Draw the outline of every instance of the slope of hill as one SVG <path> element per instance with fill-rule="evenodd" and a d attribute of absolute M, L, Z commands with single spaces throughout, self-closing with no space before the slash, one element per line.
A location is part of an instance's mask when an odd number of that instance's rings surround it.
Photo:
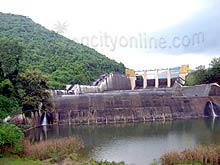
<path fill-rule="evenodd" d="M 5 14 L 0 12 L 0 38 L 10 38 L 17 39 L 22 42 L 25 48 L 21 62 L 22 69 L 24 70 L 32 68 L 37 68 L 41 70 L 44 74 L 50 75 L 51 79 L 51 85 L 55 87 L 60 87 L 66 84 L 75 84 L 73 83 L 87 84 L 96 79 L 100 74 L 112 72 L 116 72 L 120 73 L 124 72 L 125 66 L 121 63 L 117 63 L 116 61 L 112 60 L 92 49 L 86 46 L 77 43 L 60 35 L 53 31 L 48 30 L 42 26 L 32 21 L 30 18 L 23 16 L 11 14 Z"/>

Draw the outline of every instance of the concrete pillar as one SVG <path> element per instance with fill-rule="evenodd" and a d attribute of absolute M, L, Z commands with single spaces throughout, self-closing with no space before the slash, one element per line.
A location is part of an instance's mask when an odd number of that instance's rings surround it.
<path fill-rule="evenodd" d="M 147 86 L 147 72 L 145 70 L 143 76 L 142 74 L 143 80 L 143 88 L 144 90 Z"/>
<path fill-rule="evenodd" d="M 159 86 L 159 74 L 157 69 L 155 72 L 155 88 L 158 88 Z"/>
<path fill-rule="evenodd" d="M 171 87 L 171 72 L 169 68 L 168 67 L 167 74 L 167 86 L 168 88 Z"/>
<path fill-rule="evenodd" d="M 131 85 L 131 90 L 134 90 L 136 86 L 136 82 L 134 81 L 136 81 L 136 77 L 129 77 Z"/>

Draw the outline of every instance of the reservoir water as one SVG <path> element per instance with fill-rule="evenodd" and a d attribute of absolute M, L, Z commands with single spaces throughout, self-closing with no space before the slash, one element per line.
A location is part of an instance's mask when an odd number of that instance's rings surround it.
<path fill-rule="evenodd" d="M 150 164 L 155 161 L 158 162 L 161 155 L 167 152 L 175 150 L 181 151 L 181 150 L 201 144 L 205 145 L 208 144 L 220 144 L 220 118 L 206 118 L 204 119 L 197 119 L 183 120 L 160 122 L 134 123 L 130 124 L 94 125 L 75 126 L 71 125 L 61 125 L 45 126 L 41 128 L 33 129 L 27 134 L 29 134 L 28 138 L 32 141 L 38 141 L 42 140 L 72 136 L 76 136 L 82 138 L 89 153 L 89 156 L 95 159 L 100 160 L 117 161 L 115 162 L 123 161 L 127 164 L 146 165 Z"/>

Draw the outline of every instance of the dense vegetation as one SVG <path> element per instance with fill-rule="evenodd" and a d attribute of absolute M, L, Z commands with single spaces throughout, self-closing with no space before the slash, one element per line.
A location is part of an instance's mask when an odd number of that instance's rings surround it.
<path fill-rule="evenodd" d="M 50 84 L 54 87 L 58 88 L 62 87 L 67 84 L 73 84 L 78 83 L 83 84 L 87 84 L 95 80 L 100 75 L 104 73 L 114 72 L 118 72 L 120 73 L 124 72 L 124 66 L 122 63 L 118 63 L 100 54 L 96 51 L 81 44 L 79 44 L 60 35 L 53 31 L 50 31 L 40 25 L 35 23 L 29 18 L 22 16 L 17 15 L 0 13 L 0 38 L 17 39 L 25 46 L 24 49 L 23 55 L 21 59 L 21 68 L 24 72 L 27 69 L 37 69 L 42 70 L 43 74 L 50 75 L 51 79 Z"/>
<path fill-rule="evenodd" d="M 214 58 L 211 62 L 209 66 L 210 67 L 206 69 L 205 66 L 198 66 L 195 71 L 191 72 L 188 76 L 186 81 L 186 85 L 195 85 L 209 83 L 216 83 L 220 84 L 220 57 L 218 58 Z"/>
<path fill-rule="evenodd" d="M 23 112 L 26 116 L 30 116 L 31 112 L 38 110 L 41 104 L 41 111 L 53 111 L 53 106 L 50 101 L 50 95 L 49 90 L 52 88 L 61 88 L 68 84 L 78 83 L 83 84 L 89 83 L 97 78 L 101 74 L 108 72 L 124 72 L 124 65 L 111 60 L 92 49 L 74 42 L 52 31 L 46 29 L 40 25 L 35 23 L 30 19 L 26 17 L 17 15 L 0 13 L 0 99 L 0 158 L 7 153 L 18 154 L 26 157 L 31 153 L 31 159 L 58 158 L 64 159 L 68 154 L 73 153 L 82 147 L 77 144 L 75 139 L 70 139 L 56 140 L 36 145 L 27 144 L 23 139 L 24 134 L 22 130 L 13 124 L 3 124 L 2 120 L 9 115 Z M 15 160 L 11 163 L 23 164 L 26 160 L 12 156 Z M 8 159 L 0 159 L 0 164 L 12 159 L 10 154 Z M 27 161 L 32 164 L 42 164 L 42 162 L 33 162 Z M 35 154 L 42 154 L 40 156 Z"/>
<path fill-rule="evenodd" d="M 19 165 L 28 164 L 33 165 L 31 164 L 41 165 L 46 164 L 44 165 L 53 164 L 66 164 L 89 165 L 125 165 L 125 163 L 123 162 L 116 163 L 116 162 L 99 161 L 93 160 L 89 158 L 85 155 L 84 146 L 81 140 L 77 138 L 73 137 L 62 138 L 58 139 L 51 139 L 32 144 L 27 140 L 22 140 L 23 134 L 21 130 L 14 125 L 10 124 L 4 124 L 0 130 L 0 145 L 0 158 L 0 164 L 15 164 Z M 8 136 L 5 131 L 9 131 Z"/>
<path fill-rule="evenodd" d="M 0 41 L 0 104 L 0 157 L 7 153 L 15 154 L 23 152 L 23 138 L 24 134 L 22 129 L 13 124 L 3 124 L 2 120 L 9 115 L 13 115 L 13 113 L 21 113 L 22 111 L 26 114 L 30 114 L 34 110 L 38 109 L 39 104 L 42 103 L 43 104 L 42 109 L 44 111 L 51 111 L 53 108 L 49 100 L 50 96 L 48 91 L 47 78 L 38 70 L 30 70 L 22 71 L 22 67 L 20 62 L 22 58 L 24 48 L 20 42 L 14 39 L 1 38 Z"/>
<path fill-rule="evenodd" d="M 34 110 L 38 109 L 39 104 L 42 103 L 42 111 L 52 111 L 53 107 L 48 99 L 50 98 L 48 90 L 49 88 L 47 84 L 47 77 L 43 75 L 40 71 L 35 69 L 27 70 L 24 72 L 20 69 L 19 54 L 22 54 L 22 48 L 16 40 L 5 39 L 0 41 L 1 58 L 0 63 L 0 77 L 1 81 L 0 86 L 0 96 L 6 100 L 1 102 L 0 103 L 1 107 L 0 111 L 2 115 L 0 119 L 2 119 L 8 115 L 11 114 L 15 108 L 15 112 L 19 112 L 21 109 L 25 114 L 29 114 Z M 12 124 L 5 124 L 0 123 L 0 157 L 4 157 L 0 160 L 0 164 L 5 164 L 5 162 L 13 164 L 25 164 L 26 161 L 32 164 L 53 164 L 67 159 L 72 162 L 77 161 L 77 163 L 81 164 L 82 161 L 78 161 L 79 160 L 78 155 L 79 150 L 83 147 L 79 140 L 73 137 L 72 138 L 68 138 L 44 141 L 36 144 L 32 144 L 22 138 L 24 135 L 22 129 Z M 90 161 L 85 164 L 102 164 L 103 162 Z M 13 63 L 15 57 L 17 61 L 15 67 L 8 64 Z M 120 165 L 117 163 L 108 163 L 104 162 L 105 164 L 114 165 Z M 20 157 L 12 156 L 17 153 Z M 17 48 L 21 48 L 21 51 L 17 52 Z M 44 162 L 38 162 L 39 159 Z M 8 152 L 11 155 L 7 156 Z M 7 45 L 14 45 L 12 47 Z"/>
<path fill-rule="evenodd" d="M 12 124 L 2 124 L 4 125 L 0 125 L 0 154 L 2 154 L 6 152 L 15 153 L 21 152 L 22 150 L 22 139 L 24 135 L 22 130 L 16 126 Z"/>
<path fill-rule="evenodd" d="M 0 13 L 0 92 L 0 120 L 12 113 L 21 112 L 22 110 L 27 113 L 37 109 L 40 103 L 43 103 L 42 111 L 53 111 L 52 103 L 48 102 L 49 94 L 47 89 L 51 88 L 61 88 L 68 84 L 80 83 L 81 84 L 87 84 L 93 81 L 101 74 L 108 72 L 124 72 L 124 65 L 120 63 L 120 64 L 100 54 L 93 49 L 77 43 L 62 36 L 53 31 L 50 31 L 40 25 L 35 23 L 29 18 L 17 15 Z"/>
<path fill-rule="evenodd" d="M 34 110 L 38 110 L 38 106 L 42 103 L 43 104 L 42 109 L 44 111 L 53 111 L 53 107 L 49 100 L 50 96 L 48 91 L 49 87 L 47 84 L 47 77 L 42 74 L 41 71 L 35 69 L 31 69 L 23 71 L 22 69 L 21 61 L 23 54 L 24 48 L 19 41 L 12 39 L 7 39 L 3 38 L 5 39 L 0 39 L 0 96 L 0 121 L 9 115 L 21 112 L 23 111 L 24 113 L 29 115 Z"/>

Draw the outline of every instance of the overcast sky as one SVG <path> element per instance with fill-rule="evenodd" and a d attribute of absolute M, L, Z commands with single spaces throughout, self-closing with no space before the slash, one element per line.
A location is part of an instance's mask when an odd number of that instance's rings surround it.
<path fill-rule="evenodd" d="M 220 46 L 220 0 L 127 0 L 51 0 L 0 0 L 0 12 L 24 15 L 29 17 L 34 21 L 42 25 L 50 30 L 54 30 L 71 39 L 94 48 L 101 53 L 119 62 L 123 63 L 128 67 L 138 70 L 147 69 L 163 68 L 179 66 L 183 64 L 189 64 L 191 68 L 201 65 L 208 65 L 212 58 L 219 56 Z"/>

